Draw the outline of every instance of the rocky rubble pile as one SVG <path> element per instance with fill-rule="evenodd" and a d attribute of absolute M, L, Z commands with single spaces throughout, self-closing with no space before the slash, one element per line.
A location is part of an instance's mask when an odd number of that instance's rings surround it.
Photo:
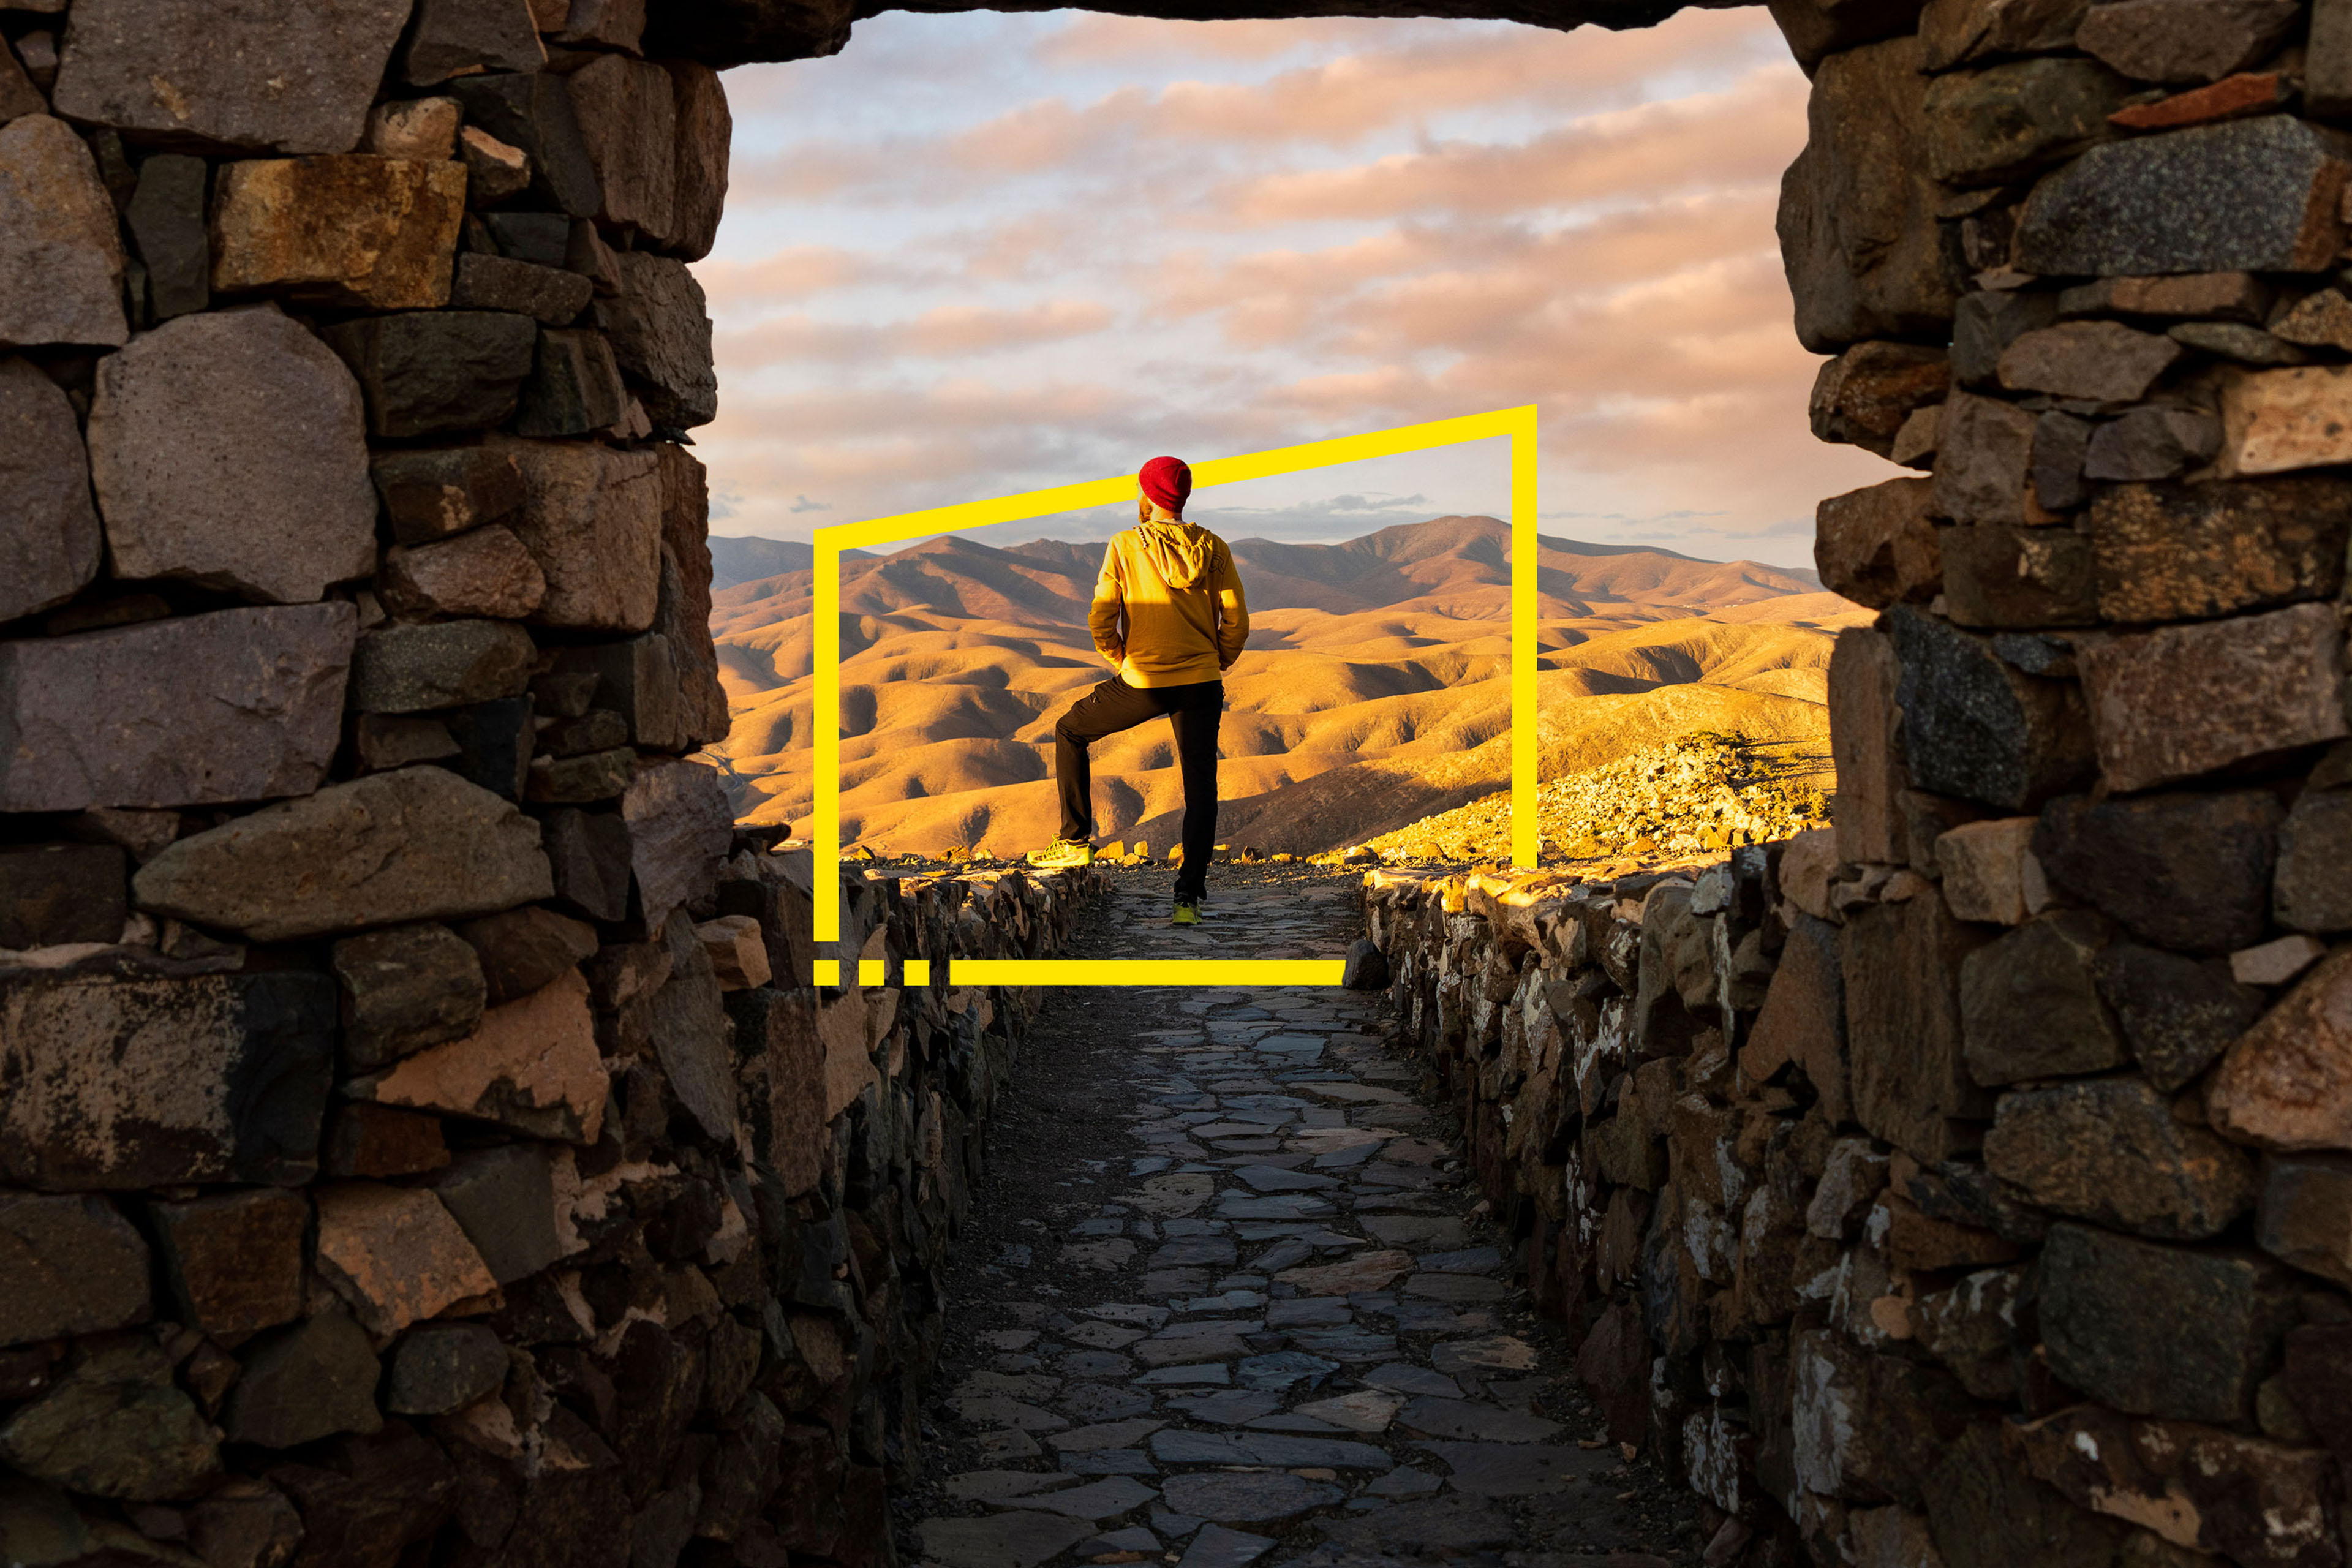
<path fill-rule="evenodd" d="M 1739 844 L 1757 844 L 1788 837 L 1826 821 L 1830 811 L 1822 789 L 1825 758 L 1731 736 L 1700 732 L 1543 784 L 1537 795 L 1540 835 L 1546 861 L 1628 861 L 1655 865 L 1694 861 Z M 1383 862 L 1508 863 L 1510 856 L 1510 795 L 1505 791 L 1366 842 Z M 1589 868 L 1591 874 L 1608 874 L 1606 868 Z"/>

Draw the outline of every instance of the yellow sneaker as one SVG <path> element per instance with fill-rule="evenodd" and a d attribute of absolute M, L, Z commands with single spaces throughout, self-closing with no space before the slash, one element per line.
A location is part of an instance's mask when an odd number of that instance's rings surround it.
<path fill-rule="evenodd" d="M 1083 840 L 1058 839 L 1045 849 L 1029 852 L 1026 858 L 1031 864 L 1042 869 L 1082 868 L 1092 865 L 1096 852 L 1090 842 Z"/>
<path fill-rule="evenodd" d="M 1171 924 L 1181 926 L 1194 926 L 1201 923 L 1198 902 L 1194 900 L 1181 899 L 1175 901 L 1171 917 Z"/>

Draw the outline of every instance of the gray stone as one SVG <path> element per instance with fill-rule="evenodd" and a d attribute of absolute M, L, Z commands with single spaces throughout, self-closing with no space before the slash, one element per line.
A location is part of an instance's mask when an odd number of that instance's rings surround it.
<path fill-rule="evenodd" d="M 92 0 L 75 9 L 63 48 L 54 96 L 59 111 L 79 121 L 184 142 L 292 153 L 341 153 L 356 148 L 389 57 L 410 11 L 405 0 L 329 0 L 325 5 L 265 0 L 226 13 L 203 0 Z"/>
<path fill-rule="evenodd" d="M 2277 828 L 2284 815 L 2273 795 L 2261 790 L 2209 795 L 2167 795 L 2095 801 L 2076 795 L 2053 800 L 2043 809 L 2032 849 L 2053 885 L 2099 910 L 2142 941 L 2193 953 L 2221 954 L 2251 945 L 2263 935 Z"/>
<path fill-rule="evenodd" d="M 2342 738 L 2348 732 L 2342 693 L 2345 668 L 2343 628 L 2331 607 L 2303 604 L 2272 613 L 2216 623 L 2172 626 L 2083 642 L 2076 653 L 2105 784 L 2114 791 L 2136 791 L 2193 778 L 2241 763 Z"/>
<path fill-rule="evenodd" d="M 677 126 L 674 216 L 668 249 L 688 262 L 708 256 L 715 241 L 728 183 L 732 123 L 720 76 L 707 64 L 672 58 L 662 62 L 672 80 Z"/>
<path fill-rule="evenodd" d="M 1999 374 L 2002 384 L 2010 389 L 2097 402 L 2129 403 L 2143 397 L 2155 381 L 2183 356 L 2179 345 L 2161 334 L 2144 332 L 2114 321 L 2069 321 L 2021 334 L 2000 355 Z"/>
<path fill-rule="evenodd" d="M 205 223 L 205 205 L 209 169 L 203 158 L 159 153 L 147 158 L 140 168 L 137 188 L 123 216 L 146 273 L 149 310 L 157 321 L 206 309 L 210 302 L 210 247 Z"/>
<path fill-rule="evenodd" d="M 119 347 L 129 336 L 122 301 L 124 258 L 113 207 L 89 147 L 64 121 L 44 114 L 29 114 L 0 125 L 0 348 L 58 343 Z"/>
<path fill-rule="evenodd" d="M 2125 1065 L 2131 1059 L 2121 1029 L 2099 994 L 2095 966 L 2112 934 L 2105 920 L 2086 910 L 2058 910 L 2028 921 L 1964 958 L 1960 972 L 1960 1005 L 1969 1072 L 1978 1084 L 1992 1087 L 2030 1079 L 2096 1072 Z"/>
<path fill-rule="evenodd" d="M 91 1194 L 45 1196 L 19 1193 L 0 1195 L 0 1346 L 22 1344 L 67 1335 L 101 1332 L 145 1321 L 151 1311 L 148 1247 L 138 1232 L 106 1199 Z"/>
<path fill-rule="evenodd" d="M 1902 711 L 1902 742 L 1913 780 L 1921 788 L 2018 812 L 2087 781 L 2094 770 L 2079 690 L 2072 682 L 2030 674 L 1996 652 L 1996 641 L 1975 637 L 1899 605 L 1886 614 L 1902 671 L 1895 700 Z"/>
<path fill-rule="evenodd" d="M 357 615 L 348 603 L 222 611 L 50 639 L 0 643 L 0 810 L 65 811 L 96 807 L 152 808 L 250 800 L 310 792 L 322 780 L 334 753 Z"/>
<path fill-rule="evenodd" d="M 487 983 L 488 1005 L 496 1006 L 535 992 L 595 953 L 599 943 L 593 928 L 543 908 L 528 906 L 462 923 L 456 931 L 478 957 L 480 973 Z"/>
<path fill-rule="evenodd" d="M 2275 1363 L 2281 1337 L 2297 1321 L 2296 1283 L 2284 1268 L 2254 1254 L 2172 1247 L 2062 1222 L 2049 1232 L 2040 1266 L 2040 1318 L 2053 1373 L 2094 1400 L 2128 1414 L 2235 1425 L 2251 1420 L 2255 1388 Z"/>
<path fill-rule="evenodd" d="M 357 713 L 352 722 L 352 741 L 359 773 L 379 772 L 423 762 L 437 762 L 457 756 L 459 750 L 446 723 L 440 719 Z"/>
<path fill-rule="evenodd" d="M 1570 1479 L 1596 1476 L 1612 1463 L 1613 1457 L 1605 1451 L 1587 1451 L 1576 1447 L 1531 1444 L 1495 1444 L 1456 1441 L 1429 1441 L 1417 1445 L 1447 1463 L 1453 1489 L 1472 1498 L 1532 1497 L 1557 1492 Z"/>
<path fill-rule="evenodd" d="M 103 975 L 23 974 L 0 986 L 0 1177 L 17 1184 L 49 1189 L 128 1189 L 196 1182 L 300 1183 L 311 1174 L 333 1067 L 335 994 L 331 982 L 313 973 L 284 970 L 180 979 L 131 979 Z M 219 1085 L 217 1094 L 190 1095 L 187 1085 Z"/>
<path fill-rule="evenodd" d="M 2044 412 L 2037 422 L 2032 457 L 2032 485 L 2036 500 L 2044 511 L 2063 512 L 2078 508 L 2086 498 L 2083 479 L 2094 427 L 2088 420 L 2054 410 Z"/>
<path fill-rule="evenodd" d="M 2059 314 L 2068 317 L 2108 314 L 2164 320 L 2211 319 L 2260 326 L 2267 320 L 2271 308 L 2271 289 L 2263 280 L 2243 270 L 2167 276 L 2104 278 L 2063 290 L 2058 297 Z"/>
<path fill-rule="evenodd" d="M 646 922 L 650 928 L 666 921 L 670 911 L 709 894 L 731 841 L 733 816 L 723 784 L 715 770 L 693 763 L 662 763 L 640 769 L 623 800 L 622 815 L 630 837 L 631 863 Z"/>
<path fill-rule="evenodd" d="M 631 878 L 631 853 L 628 828 L 619 815 L 560 809 L 542 817 L 544 846 L 551 867 L 557 907 L 589 920 L 617 922 L 626 915 Z"/>
<path fill-rule="evenodd" d="M 1560 1424 L 1519 1411 L 1507 1410 L 1481 1401 L 1422 1396 L 1410 1401 L 1397 1415 L 1399 1425 L 1422 1436 L 1514 1444 L 1539 1442 L 1559 1433 Z"/>
<path fill-rule="evenodd" d="M 26 949 L 76 942 L 114 942 L 121 939 L 127 912 L 127 859 L 121 848 L 111 846 L 52 844 L 0 847 L 0 949 Z"/>
<path fill-rule="evenodd" d="M 513 697 L 476 703 L 451 712 L 445 722 L 460 751 L 450 770 L 478 785 L 509 799 L 520 799 L 532 759 L 533 716 L 529 697 Z"/>
<path fill-rule="evenodd" d="M 2089 0 L 1928 0 L 1918 17 L 1924 70 L 1939 72 L 1980 58 L 2053 52 L 2068 48 Z"/>
<path fill-rule="evenodd" d="M 534 620 L 551 626 L 634 634 L 648 630 L 658 608 L 661 569 L 662 515 L 656 457 L 650 451 L 613 449 L 583 443 L 503 441 L 495 444 L 514 457 L 524 477 L 526 504 L 511 525 L 538 562 L 547 580 L 547 592 Z"/>
<path fill-rule="evenodd" d="M 2092 540 L 2070 529 L 1983 522 L 1942 531 L 1939 540 L 1947 614 L 1954 625 L 1973 629 L 2069 627 L 2095 625 L 2098 617 Z"/>
<path fill-rule="evenodd" d="M 0 357 L 0 549 L 11 568 L 0 584 L 0 621 L 11 620 L 65 603 L 95 577 L 102 551 L 99 520 L 91 500 L 87 457 L 79 426 L 65 393 L 26 359 Z"/>
<path fill-rule="evenodd" d="M 2310 357 L 2302 350 L 2258 328 L 2236 322 L 2179 322 L 2167 329 L 2168 336 L 2179 343 L 2213 356 L 2252 366 L 2294 365 L 2303 363 Z"/>
<path fill-rule="evenodd" d="M 299 1318 L 303 1309 L 305 1242 L 311 1223 L 311 1205 L 300 1193 L 264 1188 L 151 1205 L 149 1215 L 171 1295 L 183 1323 L 225 1342 Z"/>
<path fill-rule="evenodd" d="M 1999 1401 L 2012 1400 L 2019 1391 L 2021 1345 L 2017 1310 L 2030 1277 L 2024 1268 L 1977 1271 L 1947 1289 L 1920 1296 L 1916 1310 L 1919 1342 L 1954 1373 L 1967 1392 L 1977 1398 Z"/>
<path fill-rule="evenodd" d="M 682 429 L 708 424 L 717 416 L 718 383 L 712 364 L 711 329 L 702 288 L 682 261 L 642 252 L 623 252 L 615 257 L 622 282 L 619 294 L 596 305 L 595 319 L 609 338 L 613 351 L 656 426 Z"/>
<path fill-rule="evenodd" d="M 360 712 L 403 713 L 440 710 L 520 695 L 526 690 L 537 652 L 528 633 L 509 623 L 486 620 L 466 620 L 419 625 L 391 625 L 360 638 L 352 660 L 351 707 Z"/>
<path fill-rule="evenodd" d="M 618 54 L 602 54 L 566 79 L 572 108 L 600 194 L 600 207 L 592 216 L 613 229 L 635 229 L 657 243 L 667 240 L 675 225 L 677 108 L 669 76 L 660 66 Z"/>
<path fill-rule="evenodd" d="M 555 1261 L 563 1253 L 555 1228 L 553 1171 L 547 1151 L 541 1144 L 515 1143 L 463 1153 L 433 1177 L 430 1184 L 499 1284 L 508 1285 L 533 1275 Z"/>
<path fill-rule="evenodd" d="M 2018 237 L 2018 266 L 2043 277 L 2083 277 L 2244 271 L 2319 271 L 2332 265 L 2337 242 L 2332 207 L 2343 179 L 2347 146 L 2339 135 L 2281 114 L 2155 135 L 2097 146 L 2042 181 L 2025 205 Z"/>
<path fill-rule="evenodd" d="M 401 1415 L 436 1415 L 451 1413 L 499 1388 L 509 1368 L 507 1349 L 489 1328 L 478 1323 L 425 1323 L 412 1328 L 394 1348 L 384 1404 L 387 1410 Z"/>
<path fill-rule="evenodd" d="M 2011 343 L 2022 334 L 2049 325 L 2058 317 L 2060 300 L 2042 289 L 1979 290 L 1961 296 L 1955 307 L 1950 363 L 1954 378 L 1963 388 L 1990 389 L 1997 385 L 1999 358 Z"/>
<path fill-rule="evenodd" d="M 192 1400 L 173 1383 L 171 1364 L 152 1342 L 142 1340 L 96 1352 L 35 1400 L 15 1411 L 0 1428 L 0 1458 L 36 1479 L 90 1495 L 144 1503 L 184 1499 L 199 1492 L 219 1473 L 220 1460 L 211 1427 Z"/>
<path fill-rule="evenodd" d="M 468 1035 L 478 1025 L 486 1004 L 485 976 L 472 946 L 438 923 L 421 923 L 364 933 L 339 941 L 331 950 L 330 965 L 341 984 L 345 1068 L 353 1073 L 372 1071 L 425 1047 Z"/>
<path fill-rule="evenodd" d="M 537 71 L 547 60 L 528 0 L 419 0 L 401 58 L 399 77 L 412 86 L 430 86 L 473 72 Z"/>
<path fill-rule="evenodd" d="M 2208 617 L 2333 596 L 2342 586 L 2347 538 L 2352 538 L 2352 485 L 2333 477 L 2300 476 L 2242 479 L 2229 484 L 2125 485 L 2104 490 L 2092 506 L 2091 520 L 2101 618 L 2116 622 L 2160 622 Z M 2139 421 L 2144 430 L 2157 425 L 2149 416 L 2180 412 L 2148 408 L 2103 428 L 2102 437 Z"/>
<path fill-rule="evenodd" d="M 1897 479 L 1822 500 L 1817 508 L 1814 560 L 1826 587 L 1874 609 L 1905 600 L 1927 600 L 1940 588 L 1942 569 L 1936 531 L 1928 520 L 1931 480 Z"/>
<path fill-rule="evenodd" d="M 2221 427 L 2211 415 L 2190 409 L 2156 406 L 2131 410 L 2116 420 L 2099 425 L 2090 442 L 2084 470 L 2088 479 L 2109 481 L 2144 481 L 2168 479 L 2210 459 L 2221 449 Z"/>
<path fill-rule="evenodd" d="M 2167 83 L 2210 83 L 2263 61 L 2294 30 L 2302 12 L 2294 0 L 2103 0 L 2090 7 L 2074 46 L 2137 80 Z"/>
<path fill-rule="evenodd" d="M 625 413 L 626 396 L 610 343 L 593 328 L 541 329 L 530 379 L 523 389 L 514 426 L 519 435 L 534 437 L 580 437 L 620 424 Z"/>
<path fill-rule="evenodd" d="M 374 1397 L 381 1369 L 366 1331 L 341 1310 L 329 1310 L 260 1340 L 244 1355 L 244 1371 L 232 1390 L 221 1420 L 231 1441 L 275 1448 L 293 1447 L 340 1433 L 373 1434 L 383 1427 Z"/>
<path fill-rule="evenodd" d="M 2098 62 L 2074 57 L 2045 57 L 1934 77 L 1926 88 L 1924 106 L 1927 168 L 1939 179 L 1958 184 L 1994 184 L 2022 176 L 2045 164 L 2060 161 L 2114 133 L 2106 119 L 2129 96 L 2130 87 Z"/>
<path fill-rule="evenodd" d="M 1097 1533 L 1094 1524 L 1085 1520 L 1062 1518 L 1033 1510 L 1016 1510 L 984 1519 L 926 1519 L 916 1527 L 926 1557 L 952 1568 L 1034 1568 Z"/>
<path fill-rule="evenodd" d="M 1948 356 L 1943 350 L 1906 343 L 1874 342 L 1860 343 L 1822 366 L 1809 402 L 1810 421 L 1816 438 L 1824 442 L 1851 443 L 1887 457 L 1897 434 L 1916 410 L 1941 402 L 1950 382 Z"/>
<path fill-rule="evenodd" d="M 440 449 L 419 449 L 376 454 L 372 462 L 372 476 L 398 543 L 406 546 L 421 545 L 506 518 L 521 510 L 527 499 L 520 473 L 510 454 L 478 446 Z"/>
<path fill-rule="evenodd" d="M 13 48 L 0 46 L 0 125 L 27 115 L 46 113 L 48 106 L 45 94 L 29 78 Z"/>
<path fill-rule="evenodd" d="M 459 77 L 449 80 L 442 89 L 464 103 L 467 121 L 529 155 L 534 204 L 549 204 L 574 219 L 594 217 L 599 205 L 597 173 L 588 155 L 565 79 L 550 72 L 532 71 Z M 499 217 L 540 217 L 535 214 L 491 215 L 492 226 L 507 254 L 554 265 L 563 261 L 561 250 L 551 257 L 541 251 L 530 255 L 508 243 L 504 237 L 520 226 L 499 225 Z"/>
<path fill-rule="evenodd" d="M 2207 1130 L 2175 1119 L 2169 1101 L 2139 1079 L 2122 1077 L 2004 1094 L 1983 1147 L 1987 1167 L 2024 1202 L 2064 1215 L 2165 1240 L 2204 1240 L 2218 1235 L 2254 1203 L 2255 1183 L 2252 1160 Z"/>
<path fill-rule="evenodd" d="M 133 878 L 134 897 L 142 908 L 268 942 L 387 923 L 482 914 L 550 896 L 552 889 L 537 826 L 507 802 L 437 767 L 423 766 L 369 776 L 254 813 L 172 845 Z"/>
<path fill-rule="evenodd" d="M 712 963 L 684 909 L 674 908 L 666 919 L 665 940 L 672 959 L 671 977 L 653 997 L 651 1027 L 654 1046 L 671 1089 L 709 1139 L 731 1145 L 736 1132 L 735 1078 L 721 990 Z"/>
<path fill-rule="evenodd" d="M 2134 943 L 2118 942 L 2106 948 L 2095 961 L 2101 994 L 2115 1014 L 2143 1072 L 2158 1089 L 2172 1093 L 2192 1081 L 2253 1023 L 2262 1010 L 2261 993 L 2234 982 L 2221 963 L 2207 963 Z"/>
<path fill-rule="evenodd" d="M 1958 993 L 1962 963 L 1970 950 L 1983 944 L 1983 931 L 1953 920 L 1937 898 L 1920 896 L 1900 902 L 1866 906 L 1850 912 L 1841 942 L 1853 1117 L 1864 1129 L 1930 1163 L 1974 1147 L 1975 1131 L 1965 1124 L 1990 1114 L 1990 1097 L 1970 1079 L 1966 1068 Z"/>
<path fill-rule="evenodd" d="M 517 258 L 468 251 L 458 257 L 450 301 L 453 308 L 523 314 L 548 327 L 568 327 L 588 305 L 593 292 L 592 281 L 575 272 Z"/>
<path fill-rule="evenodd" d="M 1951 318 L 1953 300 L 1935 216 L 1942 195 L 1927 166 L 1925 118 L 1918 82 L 1919 46 L 1915 38 L 1900 37 L 1832 55 L 1820 63 L 1808 110 L 1808 142 L 1782 181 L 1777 225 L 1783 261 L 1797 308 L 1797 332 L 1807 350 L 1829 354 L 1867 339 L 1907 339 L 1935 336 Z"/>
<path fill-rule="evenodd" d="M 1277 1543 L 1274 1539 L 1227 1529 L 1213 1522 L 1202 1525 L 1182 1554 L 1177 1568 L 1244 1568 Z"/>
<path fill-rule="evenodd" d="M 623 746 L 566 758 L 542 756 L 532 759 L 523 794 L 533 803 L 583 805 L 612 800 L 625 795 L 638 758 L 635 750 Z"/>
<path fill-rule="evenodd" d="M 2352 793 L 2306 790 L 2296 801 L 2279 830 L 2279 854 L 2273 887 L 2273 909 L 2277 923 L 2296 931 L 2328 934 L 2352 929 Z"/>
<path fill-rule="evenodd" d="M 340 362 L 301 326 L 268 305 L 183 317 L 144 334 L 100 363 L 88 430 L 93 479 L 114 573 L 128 577 L 170 576 L 280 603 L 317 600 L 330 584 L 368 575 L 373 570 L 376 500 L 370 483 L 359 389 Z"/>
<path fill-rule="evenodd" d="M 1013 1509 L 1034 1510 L 1070 1518 L 1098 1521 L 1129 1514 L 1157 1496 L 1150 1489 L 1129 1477 L 1121 1475 L 1075 1487 L 1003 1500 L 1001 1505 Z"/>
<path fill-rule="evenodd" d="M 514 415 L 524 383 L 531 374 L 539 328 L 529 315 L 501 310 L 448 309 L 358 317 L 327 329 L 326 340 L 349 365 L 365 396 L 368 431 L 378 437 L 408 438 L 488 429 L 504 423 Z"/>
<path fill-rule="evenodd" d="M 1338 1363 L 1297 1351 L 1285 1351 L 1243 1358 L 1235 1367 L 1236 1379 L 1245 1387 L 1264 1391 L 1278 1392 L 1290 1390 L 1311 1391 L 1339 1368 Z"/>
<path fill-rule="evenodd" d="M 625 721 L 624 740 L 649 750 L 683 751 L 690 746 L 684 690 L 669 640 L 657 631 L 634 639 L 563 649 L 557 655 L 556 671 L 593 675 L 596 681 L 592 701 L 596 708 L 618 714 Z"/>
<path fill-rule="evenodd" d="M 510 530 L 492 524 L 439 542 L 412 547 L 395 546 L 386 553 L 375 584 L 380 600 L 393 614 L 418 619 L 444 616 L 519 619 L 534 612 L 545 595 L 545 578 L 535 560 Z"/>
<path fill-rule="evenodd" d="M 2033 444 L 2038 420 L 2032 412 L 1999 399 L 1956 392 L 1944 404 L 1931 496 L 1931 511 L 1958 522 L 2025 522 L 2024 500 L 2032 478 Z"/>
<path fill-rule="evenodd" d="M 2121 1552 L 2126 1526 L 2070 1503 L 2053 1489 L 2036 1480 L 2004 1451 L 1999 1428 L 1990 1423 L 1969 1426 L 1946 1449 L 1923 1492 L 1935 1549 L 1948 1568 L 2077 1568 L 2080 1564 L 2132 1561 Z"/>
<path fill-rule="evenodd" d="M 1163 1484 L 1162 1494 L 1170 1509 L 1220 1523 L 1273 1523 L 1289 1521 L 1317 1509 L 1332 1506 L 1342 1500 L 1345 1494 L 1336 1486 L 1313 1482 L 1286 1472 L 1194 1473 L 1171 1477 Z"/>
<path fill-rule="evenodd" d="M 2257 1222 L 2257 1244 L 2266 1252 L 2296 1268 L 2345 1286 L 2352 1286 L 2352 1158 L 2340 1154 L 2285 1154 L 2265 1158 Z"/>

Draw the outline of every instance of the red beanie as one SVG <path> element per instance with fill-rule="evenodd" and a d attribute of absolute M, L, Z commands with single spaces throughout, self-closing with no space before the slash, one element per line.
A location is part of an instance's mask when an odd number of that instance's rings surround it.
<path fill-rule="evenodd" d="M 1162 456 L 1151 459 L 1139 469 L 1139 481 L 1144 496 L 1181 518 L 1192 487 L 1192 474 L 1188 465 L 1176 458 Z"/>

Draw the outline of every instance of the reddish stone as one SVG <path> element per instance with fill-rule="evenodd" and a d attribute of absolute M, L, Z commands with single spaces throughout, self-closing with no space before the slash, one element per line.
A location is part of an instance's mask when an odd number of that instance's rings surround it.
<path fill-rule="evenodd" d="M 266 1188 L 153 1205 L 152 1213 L 170 1288 L 187 1323 L 215 1338 L 243 1334 L 290 1321 L 301 1314 L 303 1300 L 303 1245 L 310 1216 L 309 1205 L 298 1192 Z"/>
<path fill-rule="evenodd" d="M 2151 103 L 2136 105 L 2115 111 L 2108 117 L 2111 122 L 2128 129 L 2145 131 L 2168 130 L 2268 111 L 2284 101 L 2287 96 L 2278 72 L 2240 73 L 2218 82 Z"/>

